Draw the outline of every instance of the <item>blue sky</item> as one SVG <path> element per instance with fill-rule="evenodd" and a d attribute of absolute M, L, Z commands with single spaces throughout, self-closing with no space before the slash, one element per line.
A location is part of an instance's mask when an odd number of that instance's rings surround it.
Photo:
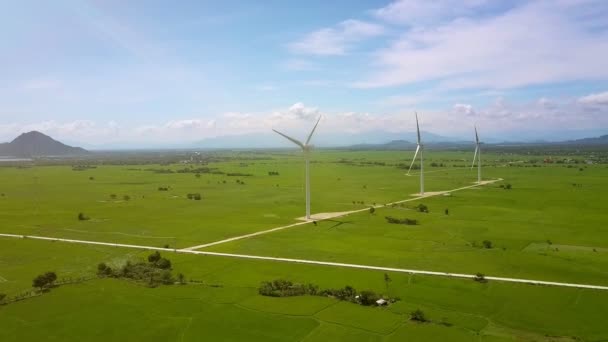
<path fill-rule="evenodd" d="M 575 131 L 583 135 L 598 132 L 608 127 L 608 2 L 598 0 L 508 1 L 473 0 L 321 1 L 176 1 L 24 1 L 0 1 L 0 140 L 9 140 L 22 131 L 37 129 L 61 139 L 99 144 L 112 143 L 185 143 L 218 136 L 267 132 L 274 127 L 298 133 L 320 114 L 324 116 L 320 129 L 324 134 L 373 131 L 405 132 L 413 129 L 413 111 L 419 111 L 425 130 L 449 136 L 466 136 L 475 122 L 488 134 L 505 137 L 522 130 L 543 133 Z"/>

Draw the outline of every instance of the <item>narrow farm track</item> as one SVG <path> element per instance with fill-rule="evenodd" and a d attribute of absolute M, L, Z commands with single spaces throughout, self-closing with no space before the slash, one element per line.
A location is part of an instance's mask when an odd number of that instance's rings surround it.
<path fill-rule="evenodd" d="M 112 243 L 82 240 L 67 239 L 37 236 L 29 236 L 10 234 L 0 234 L 0 237 L 24 239 L 30 239 L 93 245 L 97 245 L 146 250 L 154 250 L 187 254 L 204 255 L 245 259 L 272 261 L 302 264 L 370 270 L 376 271 L 393 272 L 434 276 L 439 276 L 451 278 L 458 278 L 473 279 L 477 276 L 471 274 L 467 274 L 420 270 L 365 265 L 298 259 L 260 256 L 202 251 L 182 249 L 173 249 L 148 246 Z M 559 282 L 492 276 L 486 276 L 485 280 L 525 284 L 576 288 L 608 291 L 608 286 Z"/>
<path fill-rule="evenodd" d="M 303 222 L 301 222 L 274 228 L 244 235 L 234 237 L 222 240 L 190 247 L 183 249 L 186 250 L 196 250 L 212 246 L 226 243 L 234 241 L 253 237 L 278 231 L 310 223 L 314 221 L 319 221 L 341 217 L 361 212 L 368 211 L 369 207 L 364 208 L 351 211 L 331 213 L 320 213 L 311 215 L 311 220 L 307 220 L 304 218 L 297 218 Z M 399 204 L 446 194 L 449 193 L 473 188 L 504 180 L 501 178 L 483 181 L 480 183 L 476 183 L 472 185 L 444 191 L 429 192 L 421 196 L 416 194 L 415 197 L 386 204 L 373 206 L 375 208 L 379 208 L 395 204 Z"/>

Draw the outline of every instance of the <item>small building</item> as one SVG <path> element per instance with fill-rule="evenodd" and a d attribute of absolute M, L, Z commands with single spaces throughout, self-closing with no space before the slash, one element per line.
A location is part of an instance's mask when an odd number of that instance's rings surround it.
<path fill-rule="evenodd" d="M 376 302 L 377 305 L 379 306 L 383 306 L 388 304 L 388 302 L 384 299 L 380 298 L 382 299 L 378 299 Z"/>

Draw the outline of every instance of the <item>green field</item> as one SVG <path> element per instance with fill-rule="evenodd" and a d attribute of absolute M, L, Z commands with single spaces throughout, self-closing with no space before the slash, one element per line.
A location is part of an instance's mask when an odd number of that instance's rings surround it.
<path fill-rule="evenodd" d="M 86 282 L 62 285 L 43 295 L 0 306 L 0 341 L 52 340 L 181 341 L 211 340 L 216 341 L 399 341 L 608 340 L 605 318 L 608 314 L 608 291 L 542 286 L 392 273 L 390 284 L 384 282 L 384 272 L 356 269 L 165 252 L 176 271 L 187 275 L 187 285 L 170 285 L 151 288 L 127 280 L 95 278 L 98 262 L 117 266 L 146 257 L 151 252 L 133 249 L 0 237 L 0 292 L 11 297 L 30 290 L 34 276 L 52 270 L 61 278 L 88 277 Z M 437 196 L 341 217 L 205 248 L 210 251 L 438 271 L 601 285 L 608 285 L 607 169 L 605 165 L 532 163 L 542 157 L 525 154 L 485 153 L 484 179 L 505 179 L 489 185 L 454 192 L 449 196 Z M 160 247 L 183 248 L 294 223 L 304 214 L 302 156 L 285 152 L 240 153 L 223 151 L 197 164 L 128 164 L 95 163 L 95 168 L 78 169 L 73 164 L 24 167 L 0 166 L 0 233 L 43 236 Z M 403 167 L 411 152 L 317 151 L 312 166 L 312 213 L 349 211 L 406 199 L 418 191 L 418 175 L 406 176 Z M 261 282 L 281 278 L 331 289 L 350 285 L 361 291 L 367 289 L 401 299 L 388 307 L 366 307 L 321 296 L 273 298 L 259 295 L 257 289 Z M 426 191 L 444 191 L 471 185 L 477 175 L 470 167 L 471 152 L 430 152 L 426 161 Z M 412 226 L 386 223 L 385 216 L 418 220 L 420 224 Z M 418 324 L 409 320 L 411 311 L 422 309 L 431 322 Z M 422 202 L 429 207 L 429 213 L 417 212 L 414 206 Z M 187 199 L 187 193 L 201 193 L 201 201 Z M 492 248 L 483 248 L 483 240 L 492 241 Z M 84 213 L 88 220 L 78 220 L 78 213 Z M 511 183 L 511 191 L 499 187 Z"/>

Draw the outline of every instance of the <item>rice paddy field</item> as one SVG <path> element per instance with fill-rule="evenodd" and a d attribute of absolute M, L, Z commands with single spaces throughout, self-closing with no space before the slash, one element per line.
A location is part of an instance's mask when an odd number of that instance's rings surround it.
<path fill-rule="evenodd" d="M 83 281 L 62 285 L 40 295 L 0 305 L 0 341 L 48 340 L 53 341 L 201 341 L 549 341 L 608 340 L 608 291 L 466 279 L 388 272 L 389 283 L 383 271 L 182 253 L 178 250 L 300 222 L 297 218 L 304 216 L 304 171 L 302 155 L 283 151 L 210 152 L 189 160 L 137 163 L 88 160 L 47 163 L 39 162 L 0 166 L 0 233 L 21 235 L 25 238 L 0 237 L 0 293 L 12 298 L 32 289 L 32 278 L 41 273 L 54 270 L 60 279 L 84 277 Z M 316 150 L 311 166 L 312 214 L 363 210 L 359 212 L 202 248 L 201 251 L 355 264 L 399 268 L 608 286 L 607 164 L 586 162 L 598 155 L 575 156 L 552 152 L 550 156 L 522 151 L 484 153 L 483 179 L 497 182 L 423 198 L 411 196 L 419 191 L 418 169 L 406 176 L 410 151 L 338 151 Z M 150 251 L 121 247 L 36 240 L 27 235 L 170 248 L 162 254 L 172 261 L 173 272 L 185 274 L 186 284 L 149 288 L 133 281 L 95 277 L 100 261 L 118 267 L 130 261 L 146 258 Z M 322 288 L 354 287 L 358 290 L 371 290 L 399 300 L 386 307 L 367 307 L 325 296 L 269 297 L 257 294 L 261 282 L 284 278 L 295 283 L 313 283 Z M 425 190 L 430 193 L 470 187 L 476 179 L 476 170 L 470 170 L 471 152 L 429 151 L 425 157 Z M 410 321 L 410 314 L 419 308 L 428 317 L 425 323 Z M 386 217 L 415 220 L 417 225 L 390 224 Z M 418 204 L 424 204 L 429 212 L 420 212 Z"/>

